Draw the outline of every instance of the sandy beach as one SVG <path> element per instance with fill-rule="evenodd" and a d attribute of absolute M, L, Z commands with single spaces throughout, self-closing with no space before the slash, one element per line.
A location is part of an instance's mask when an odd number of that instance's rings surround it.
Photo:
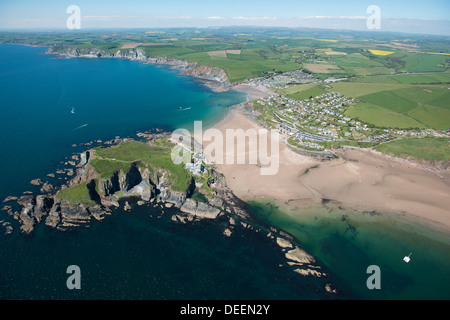
<path fill-rule="evenodd" d="M 405 161 L 398 161 L 370 150 L 354 149 L 341 150 L 337 152 L 338 159 L 324 162 L 312 157 L 300 155 L 291 149 L 285 144 L 281 142 L 279 157 L 280 161 L 279 172 L 275 175 L 261 176 L 260 165 L 240 164 L 217 164 L 218 168 L 225 176 L 229 186 L 237 196 L 245 200 L 256 199 L 272 199 L 294 208 L 301 207 L 302 201 L 313 201 L 319 203 L 324 199 L 337 201 L 346 207 L 368 211 L 374 210 L 413 217 L 446 230 L 450 231 L 450 174 L 448 170 L 438 172 L 425 169 Z M 224 133 L 226 129 L 256 129 L 261 128 L 256 122 L 252 121 L 237 110 L 232 110 L 228 116 L 213 127 Z"/>

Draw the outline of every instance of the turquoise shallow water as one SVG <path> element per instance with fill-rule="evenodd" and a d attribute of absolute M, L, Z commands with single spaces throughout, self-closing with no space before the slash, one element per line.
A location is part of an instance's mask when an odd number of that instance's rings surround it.
<path fill-rule="evenodd" d="M 282 229 L 294 235 L 301 243 L 303 247 L 334 272 L 340 279 L 337 284 L 351 287 L 348 289 L 360 298 L 369 299 L 450 299 L 450 233 L 434 229 L 430 226 L 399 216 L 387 213 L 371 214 L 344 208 L 342 206 L 330 203 L 326 205 L 305 204 L 300 208 L 294 209 L 271 202 L 252 202 L 252 214 L 264 222 Z M 372 264 L 380 267 L 381 290 L 368 290 L 366 283 L 369 276 L 366 269 Z M 409 255 L 412 251 L 411 260 L 408 264 L 403 261 L 403 257 Z"/>

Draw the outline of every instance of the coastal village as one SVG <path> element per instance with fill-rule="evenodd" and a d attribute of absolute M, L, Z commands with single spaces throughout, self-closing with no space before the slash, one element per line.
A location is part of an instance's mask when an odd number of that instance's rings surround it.
<path fill-rule="evenodd" d="M 392 128 L 378 128 L 348 116 L 344 113 L 350 105 L 356 103 L 354 99 L 332 91 L 322 95 L 303 100 L 298 100 L 279 94 L 269 96 L 255 101 L 254 108 L 270 112 L 269 116 L 264 118 L 267 125 L 277 129 L 289 138 L 290 143 L 304 148 L 321 151 L 329 147 L 338 146 L 344 143 L 367 143 L 378 144 L 394 140 L 403 137 L 424 137 L 428 136 L 439 137 L 446 137 L 446 135 L 435 130 L 425 129 L 415 129 L 403 130 Z"/>

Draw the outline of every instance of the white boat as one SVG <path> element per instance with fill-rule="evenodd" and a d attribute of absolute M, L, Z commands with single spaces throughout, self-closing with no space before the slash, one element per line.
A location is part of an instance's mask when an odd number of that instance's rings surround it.
<path fill-rule="evenodd" d="M 74 114 L 75 112 L 74 113 L 74 108 L 72 107 L 71 113 Z"/>
<path fill-rule="evenodd" d="M 410 255 L 404 257 L 403 260 L 404 262 L 409 263 L 411 259 L 410 257 L 412 253 L 408 254 Z"/>

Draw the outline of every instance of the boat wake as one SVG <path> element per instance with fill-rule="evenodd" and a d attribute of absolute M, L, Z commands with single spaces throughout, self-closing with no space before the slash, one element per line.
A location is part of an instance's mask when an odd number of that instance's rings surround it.
<path fill-rule="evenodd" d="M 80 129 L 89 125 L 87 124 L 89 123 L 82 125 L 74 129 L 73 131 Z"/>
<path fill-rule="evenodd" d="M 192 108 L 190 107 L 182 108 L 181 106 L 180 109 L 177 111 L 184 111 L 189 110 Z"/>

